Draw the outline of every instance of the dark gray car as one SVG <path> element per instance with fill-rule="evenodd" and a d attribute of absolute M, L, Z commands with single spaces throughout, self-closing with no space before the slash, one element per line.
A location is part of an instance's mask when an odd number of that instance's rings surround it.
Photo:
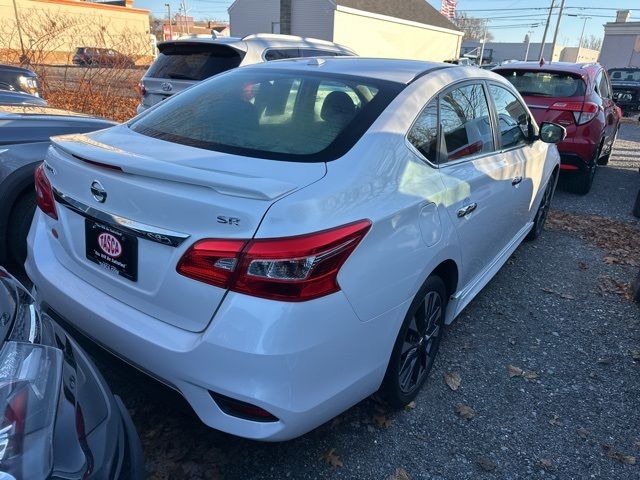
<path fill-rule="evenodd" d="M 0 105 L 0 263 L 14 263 L 21 266 L 26 258 L 26 238 L 35 208 L 34 171 L 38 164 L 43 160 L 50 143 L 50 137 L 63 134 L 84 133 L 110 127 L 115 123 L 106 120 L 49 107 L 29 106 L 14 106 Z"/>
<path fill-rule="evenodd" d="M 22 92 L 16 91 L 4 90 L 0 89 L 0 105 L 27 105 L 46 106 L 48 105 L 46 101 L 40 97 Z"/>
<path fill-rule="evenodd" d="M 26 68 L 9 65 L 0 64 L 0 90 L 21 91 L 36 96 L 40 96 L 40 85 L 36 73 Z"/>
<path fill-rule="evenodd" d="M 140 441 L 127 410 L 118 397 L 114 396 L 89 357 L 60 325 L 54 321 L 48 312 L 40 310 L 36 302 L 21 284 L 0 266 L 0 407 L 5 414 L 0 416 L 0 478 L 4 480 L 28 479 L 111 480 L 137 480 L 143 478 L 143 459 Z"/>

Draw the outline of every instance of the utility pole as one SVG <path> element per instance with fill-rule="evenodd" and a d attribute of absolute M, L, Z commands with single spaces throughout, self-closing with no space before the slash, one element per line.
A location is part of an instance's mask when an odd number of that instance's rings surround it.
<path fill-rule="evenodd" d="M 558 19 L 557 21 L 552 44 L 550 63 L 553 61 L 554 52 L 555 52 L 556 43 L 563 12 L 564 7 L 565 3 L 565 0 L 561 0 L 561 2 L 558 15 Z"/>
<path fill-rule="evenodd" d="M 578 46 L 578 48 L 579 50 L 582 46 L 586 24 L 588 19 L 591 19 L 591 17 L 584 17 L 584 21 L 582 30 Z M 579 51 L 578 52 L 579 54 Z"/>
<path fill-rule="evenodd" d="M 555 0 L 551 0 L 551 4 L 549 9 L 549 13 L 547 19 L 541 43 L 539 56 L 539 60 L 540 62 L 543 58 L 544 50 L 546 39 L 547 34 L 551 19 L 555 3 Z"/>
<path fill-rule="evenodd" d="M 169 3 L 165 3 L 165 5 L 167 8 L 168 12 L 169 28 L 169 33 L 172 41 L 173 39 L 172 19 L 171 14 L 171 6 Z"/>
<path fill-rule="evenodd" d="M 481 66 L 483 63 L 484 53 L 486 40 L 487 34 L 487 24 L 488 20 L 485 20 L 484 25 L 484 31 L 483 35 L 482 44 L 478 66 Z"/>
<path fill-rule="evenodd" d="M 22 35 L 21 26 L 17 7 L 16 0 L 13 0 L 13 4 L 14 10 L 17 29 L 21 48 L 21 57 L 20 59 L 22 64 L 26 59 L 26 57 L 25 50 Z"/>
<path fill-rule="evenodd" d="M 527 43 L 525 55 L 524 59 L 525 63 L 528 59 L 529 52 L 530 48 L 531 40 L 531 34 L 534 32 L 531 30 L 530 29 L 527 33 Z"/>

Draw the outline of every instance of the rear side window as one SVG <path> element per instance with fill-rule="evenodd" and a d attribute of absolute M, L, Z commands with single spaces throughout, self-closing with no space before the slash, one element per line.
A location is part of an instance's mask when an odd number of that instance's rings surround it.
<path fill-rule="evenodd" d="M 149 77 L 155 78 L 178 79 L 200 81 L 225 71 L 238 67 L 243 59 L 243 55 L 231 47 L 224 45 L 218 45 L 191 43 L 173 43 L 159 46 L 161 52 L 146 74 Z"/>
<path fill-rule="evenodd" d="M 435 99 L 423 110 L 408 134 L 408 140 L 425 158 L 434 163 L 438 162 L 437 151 L 438 125 L 438 103 Z"/>
<path fill-rule="evenodd" d="M 525 108 L 515 96 L 505 88 L 494 85 L 490 85 L 489 90 L 495 105 L 496 109 L 498 125 L 501 139 L 501 144 L 503 148 L 512 148 L 527 144 L 529 121 L 528 113 Z"/>
<path fill-rule="evenodd" d="M 330 161 L 346 153 L 364 133 L 402 88 L 400 84 L 352 76 L 257 68 L 253 69 L 237 69 L 202 83 L 174 97 L 129 124 L 130 128 L 136 132 L 176 143 L 245 156 L 292 161 Z"/>
<path fill-rule="evenodd" d="M 505 77 L 518 90 L 521 95 L 526 96 L 557 97 L 561 98 L 566 97 L 583 96 L 585 93 L 585 82 L 578 76 L 567 73 L 561 72 L 527 71 L 521 70 L 499 70 L 495 72 Z"/>
<path fill-rule="evenodd" d="M 279 60 L 285 59 L 298 58 L 302 56 L 300 50 L 297 48 L 284 48 L 280 49 L 273 49 L 267 50 L 264 56 L 266 61 L 270 61 Z"/>
<path fill-rule="evenodd" d="M 494 151 L 493 136 L 488 105 L 483 87 L 478 83 L 457 88 L 445 94 L 440 100 L 440 122 L 443 133 L 444 148 L 447 153 L 447 161 L 455 161 L 467 157 Z"/>

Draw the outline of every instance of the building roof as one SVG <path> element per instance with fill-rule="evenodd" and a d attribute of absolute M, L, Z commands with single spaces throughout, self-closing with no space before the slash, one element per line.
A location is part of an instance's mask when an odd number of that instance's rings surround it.
<path fill-rule="evenodd" d="M 410 21 L 452 30 L 460 30 L 456 25 L 441 14 L 425 0 L 336 0 L 337 5 L 365 11 L 376 14 L 388 16 Z"/>

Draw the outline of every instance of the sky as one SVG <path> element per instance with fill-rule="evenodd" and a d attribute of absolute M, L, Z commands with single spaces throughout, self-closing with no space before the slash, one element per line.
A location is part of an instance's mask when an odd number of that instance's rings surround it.
<path fill-rule="evenodd" d="M 496 41 L 523 41 L 527 31 L 532 30 L 531 42 L 539 42 L 543 34 L 547 10 L 542 10 L 551 4 L 551 0 L 458 0 L 458 11 L 463 11 L 470 16 L 487 19 L 489 28 Z M 637 0 L 610 0 L 606 2 L 599 0 L 566 0 L 565 8 L 558 36 L 558 43 L 564 45 L 577 45 L 586 17 L 592 17 L 586 20 L 585 36 L 594 35 L 601 38 L 604 33 L 603 24 L 614 20 L 616 9 L 632 9 L 636 4 L 636 9 L 632 14 L 632 19 L 640 21 L 640 7 Z M 190 14 L 199 19 L 211 19 L 228 20 L 227 8 L 233 0 L 185 0 Z M 135 7 L 150 9 L 153 15 L 166 18 L 167 11 L 164 3 L 171 3 L 172 14 L 178 10 L 180 0 L 135 0 Z M 551 41 L 558 15 L 554 15 L 547 41 Z M 428 0 L 435 8 L 440 9 L 440 0 Z M 561 0 L 555 0 L 558 5 Z"/>

